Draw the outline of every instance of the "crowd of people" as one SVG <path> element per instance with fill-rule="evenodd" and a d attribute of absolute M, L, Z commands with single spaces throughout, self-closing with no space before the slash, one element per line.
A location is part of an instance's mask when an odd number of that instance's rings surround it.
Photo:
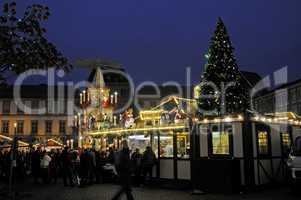
<path fill-rule="evenodd" d="M 132 152 L 129 150 L 129 156 L 128 161 L 123 158 L 122 152 L 122 148 L 118 150 L 111 148 L 107 151 L 98 151 L 94 149 L 73 150 L 66 147 L 63 149 L 52 149 L 51 151 L 41 150 L 41 148 L 33 149 L 29 151 L 18 151 L 15 156 L 16 164 L 13 164 L 13 168 L 14 180 L 19 181 L 23 181 L 32 177 L 33 183 L 53 184 L 57 183 L 60 178 L 64 186 L 76 186 L 84 187 L 93 184 L 98 184 L 107 181 L 116 181 L 118 177 L 121 179 L 125 176 L 124 170 L 126 167 L 126 176 L 130 177 L 137 186 L 147 183 L 152 174 L 153 168 L 156 163 L 156 157 L 150 146 L 142 153 L 137 148 Z M 7 181 L 9 180 L 10 172 L 12 161 L 12 152 L 3 150 L 0 153 L 0 180 Z"/>

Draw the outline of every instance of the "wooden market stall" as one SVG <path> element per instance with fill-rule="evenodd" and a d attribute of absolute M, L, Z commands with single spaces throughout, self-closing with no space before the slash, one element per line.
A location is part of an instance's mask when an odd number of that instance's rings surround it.
<path fill-rule="evenodd" d="M 139 147 L 142 151 L 147 146 L 151 146 L 155 153 L 158 159 L 158 164 L 154 171 L 153 176 L 163 180 L 184 181 L 188 181 L 192 183 L 194 187 L 204 190 L 218 192 L 237 192 L 247 188 L 251 188 L 264 185 L 285 182 L 287 173 L 286 160 L 291 147 L 292 142 L 296 137 L 301 136 L 301 118 L 293 113 L 278 113 L 259 116 L 252 116 L 236 115 L 221 117 L 203 118 L 190 120 L 190 124 L 186 123 L 172 124 L 152 124 L 148 126 L 131 128 L 115 128 L 103 131 L 93 132 L 88 133 L 92 138 L 101 139 L 107 139 L 110 135 L 115 137 L 120 141 L 123 139 L 127 139 L 132 150 Z"/>
<path fill-rule="evenodd" d="M 0 135 L 0 140 L 2 144 L 0 146 L 0 150 L 4 150 L 6 151 L 10 150 L 13 140 L 13 138 L 3 135 Z M 30 145 L 28 143 L 21 140 L 18 140 L 18 150 L 22 151 L 23 150 L 29 150 Z"/>
<path fill-rule="evenodd" d="M 278 113 L 274 114 L 268 114 L 260 116 L 247 116 L 239 115 L 220 118 L 205 118 L 197 120 L 191 134 L 191 138 L 194 142 L 191 161 L 192 165 L 193 182 L 195 186 L 203 190 L 230 192 L 240 191 L 247 188 L 285 182 L 287 173 L 286 160 L 291 147 L 292 142 L 296 137 L 301 135 L 301 118 L 293 113 Z"/>

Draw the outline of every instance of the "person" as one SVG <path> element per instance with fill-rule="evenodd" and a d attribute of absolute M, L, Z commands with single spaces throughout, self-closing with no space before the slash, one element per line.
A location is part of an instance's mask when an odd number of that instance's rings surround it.
<path fill-rule="evenodd" d="M 50 177 L 50 183 L 53 179 L 54 183 L 57 183 L 58 173 L 58 154 L 55 150 L 51 150 L 50 157 L 51 157 L 51 161 L 49 165 Z"/>
<path fill-rule="evenodd" d="M 107 155 L 105 151 L 101 151 L 100 153 L 100 157 L 98 163 L 98 168 L 100 171 L 100 177 L 102 184 L 105 180 L 105 173 L 104 166 L 106 165 L 107 161 L 107 157 L 106 157 Z"/>
<path fill-rule="evenodd" d="M 89 170 L 89 177 L 88 175 L 89 180 L 88 184 L 91 185 L 94 183 L 94 178 L 96 175 L 96 161 L 95 154 L 94 150 L 90 149 L 89 149 L 88 153 L 89 163 L 88 172 Z"/>
<path fill-rule="evenodd" d="M 148 175 L 149 177 L 149 181 L 152 177 L 153 166 L 154 166 L 156 162 L 156 158 L 155 154 L 150 146 L 147 146 L 145 152 L 143 154 L 142 158 L 143 172 L 144 182 L 146 182 L 147 178 Z"/>
<path fill-rule="evenodd" d="M 74 180 L 74 182 L 78 185 L 80 185 L 80 160 L 79 153 L 77 151 L 73 151 L 72 154 L 72 171 L 74 172 L 72 172 Z"/>
<path fill-rule="evenodd" d="M 141 183 L 141 179 L 142 163 L 142 154 L 140 152 L 139 148 L 136 148 L 135 152 L 132 154 L 131 159 L 134 173 L 135 177 L 135 184 L 139 186 Z"/>
<path fill-rule="evenodd" d="M 86 185 L 88 181 L 89 173 L 89 166 L 90 166 L 89 162 L 88 153 L 87 149 L 84 149 L 84 151 L 80 156 L 80 186 L 82 187 L 86 186 Z"/>
<path fill-rule="evenodd" d="M 131 183 L 131 167 L 130 152 L 127 141 L 125 140 L 123 141 L 122 142 L 122 147 L 121 149 L 118 153 L 118 157 L 116 160 L 115 167 L 116 165 L 117 172 L 119 176 L 121 187 L 117 192 L 112 199 L 113 200 L 118 200 L 124 192 L 126 194 L 127 200 L 134 200 L 134 198 L 132 194 Z"/>
<path fill-rule="evenodd" d="M 4 168 L 5 164 L 3 163 L 5 163 L 4 158 L 4 154 L 1 150 L 0 148 L 0 179 L 4 178 L 5 174 L 4 172 Z"/>
<path fill-rule="evenodd" d="M 32 153 L 31 158 L 31 164 L 32 174 L 34 178 L 34 183 L 38 184 L 39 182 L 40 168 L 40 162 L 41 158 L 40 153 L 40 148 L 38 148 Z"/>
<path fill-rule="evenodd" d="M 95 171 L 96 179 L 96 183 L 98 184 L 102 182 L 102 172 L 101 174 L 102 166 L 102 162 L 101 153 L 100 151 L 96 151 L 95 149 L 95 154 L 96 166 Z"/>
<path fill-rule="evenodd" d="M 113 165 L 114 165 L 115 159 L 115 153 L 113 148 L 111 147 L 109 147 L 109 153 L 107 157 L 107 162 Z"/>
<path fill-rule="evenodd" d="M 52 159 L 51 158 L 45 150 L 43 152 L 43 156 L 41 161 L 41 165 L 42 173 L 43 181 L 45 184 L 48 183 L 49 179 L 49 165 Z"/>
<path fill-rule="evenodd" d="M 74 185 L 72 176 L 71 167 L 72 169 L 71 155 L 70 155 L 68 147 L 65 147 L 61 155 L 62 171 L 63 180 L 65 188 L 67 185 L 68 187 L 67 180 L 68 178 L 70 186 L 72 186 Z"/>

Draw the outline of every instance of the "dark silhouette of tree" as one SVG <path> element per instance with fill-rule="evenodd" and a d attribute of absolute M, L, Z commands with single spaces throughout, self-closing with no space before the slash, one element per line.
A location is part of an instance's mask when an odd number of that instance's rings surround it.
<path fill-rule="evenodd" d="M 15 1 L 8 3 L 4 3 L 2 12 L 0 17 L 0 83 L 6 82 L 3 76 L 1 76 L 4 72 L 11 71 L 17 74 L 19 74 L 30 69 L 46 69 L 52 67 L 61 68 L 67 71 L 71 69 L 71 66 L 61 52 L 57 50 L 56 46 L 50 42 L 45 37 L 46 30 L 42 25 L 43 22 L 47 21 L 50 15 L 50 11 L 48 7 L 43 5 L 35 4 L 28 6 L 23 14 L 20 18 L 17 13 L 17 5 Z"/>

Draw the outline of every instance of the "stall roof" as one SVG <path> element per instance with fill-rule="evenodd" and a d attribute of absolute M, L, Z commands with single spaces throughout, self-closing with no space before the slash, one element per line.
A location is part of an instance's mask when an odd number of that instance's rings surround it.
<path fill-rule="evenodd" d="M 0 135 L 0 139 L 6 140 L 10 142 L 14 140 L 10 137 L 2 135 Z M 20 146 L 29 146 L 29 144 L 20 140 L 18 140 L 19 147 Z"/>

